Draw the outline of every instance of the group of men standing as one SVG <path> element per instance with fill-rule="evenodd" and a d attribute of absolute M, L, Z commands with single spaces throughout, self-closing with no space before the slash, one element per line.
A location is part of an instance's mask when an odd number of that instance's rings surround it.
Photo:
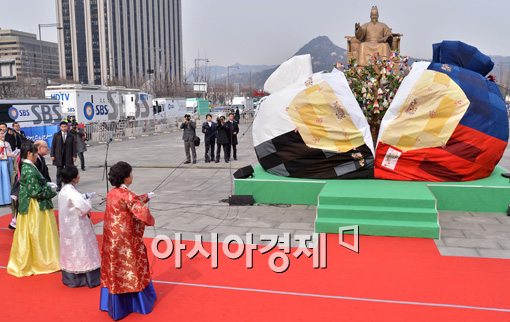
<path fill-rule="evenodd" d="M 82 171 L 85 171 L 85 164 L 84 153 L 86 150 L 86 142 L 87 140 L 86 135 L 82 129 L 79 129 L 77 123 L 71 123 L 71 130 L 69 127 L 69 123 L 63 120 L 59 125 L 60 130 L 53 135 L 53 139 L 51 147 L 51 159 L 57 170 L 56 176 L 57 178 L 57 189 L 60 190 L 62 181 L 61 172 L 65 167 L 73 166 L 79 155 Z"/>
<path fill-rule="evenodd" d="M 221 151 L 223 148 L 224 161 L 228 163 L 232 155 L 234 160 L 237 160 L 237 147 L 238 141 L 237 136 L 239 132 L 239 125 L 234 113 L 230 113 L 227 121 L 223 115 L 214 122 L 211 114 L 207 114 L 206 120 L 202 125 L 202 133 L 204 134 L 205 156 L 205 162 L 208 163 L 212 162 L 219 163 L 221 156 Z M 195 147 L 196 135 L 196 122 L 191 120 L 191 116 L 187 114 L 181 126 L 183 130 L 183 137 L 186 155 L 186 159 L 185 164 L 196 163 L 196 151 Z"/>
<path fill-rule="evenodd" d="M 0 131 L 3 131 L 5 134 L 5 141 L 9 143 L 12 150 L 21 149 L 21 144 L 26 140 L 27 140 L 25 133 L 21 130 L 20 125 L 18 122 L 13 122 L 12 127 L 13 128 L 8 128 L 7 124 L 5 123 L 0 123 Z"/>

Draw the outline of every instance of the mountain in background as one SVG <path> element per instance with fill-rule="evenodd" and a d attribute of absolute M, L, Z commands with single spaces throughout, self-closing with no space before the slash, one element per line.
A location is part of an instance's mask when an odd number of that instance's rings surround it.
<path fill-rule="evenodd" d="M 300 49 L 293 55 L 289 56 L 289 58 L 297 55 L 310 54 L 312 57 L 313 72 L 327 71 L 331 71 L 336 62 L 346 63 L 347 57 L 347 53 L 346 49 L 336 46 L 327 36 L 320 36 L 312 40 Z M 239 69 L 230 68 L 229 84 L 233 84 L 237 83 L 242 87 L 250 87 L 254 89 L 262 89 L 265 82 L 270 75 L 275 71 L 278 66 L 250 65 L 238 65 Z M 510 56 L 490 56 L 496 65 L 491 73 L 495 76 L 498 82 L 502 84 L 510 84 Z M 217 84 L 225 84 L 226 80 L 226 68 L 222 67 L 214 66 L 215 69 L 210 69 L 209 78 L 213 84 L 215 78 Z M 415 61 L 420 61 L 425 59 L 409 58 L 410 65 Z"/>
<path fill-rule="evenodd" d="M 189 69 L 185 79 L 188 83 L 192 83 L 195 79 L 199 79 L 201 82 L 205 79 L 213 83 L 221 81 L 224 83 L 227 76 L 227 67 L 214 65 L 205 67 L 202 61 L 200 68 L 197 69 L 196 72 L 194 68 Z M 276 67 L 275 65 L 245 65 L 238 63 L 236 63 L 229 68 L 229 72 L 230 76 L 238 74 L 244 74 L 249 76 L 250 73 L 255 74 Z M 197 75 L 195 78 L 195 72 Z"/>

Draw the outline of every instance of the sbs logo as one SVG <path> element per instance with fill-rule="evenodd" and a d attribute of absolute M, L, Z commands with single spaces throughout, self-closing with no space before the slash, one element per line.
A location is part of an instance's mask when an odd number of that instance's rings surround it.
<path fill-rule="evenodd" d="M 14 107 L 10 107 L 8 111 L 8 113 L 9 117 L 13 120 L 16 120 L 19 116 L 18 110 Z"/>
<path fill-rule="evenodd" d="M 95 112 L 93 104 L 89 102 L 86 102 L 84 105 L 84 115 L 87 120 L 91 120 L 94 118 Z"/>

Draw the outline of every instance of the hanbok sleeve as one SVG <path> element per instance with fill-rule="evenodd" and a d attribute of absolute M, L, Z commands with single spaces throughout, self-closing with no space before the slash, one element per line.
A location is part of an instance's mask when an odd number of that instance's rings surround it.
<path fill-rule="evenodd" d="M 46 182 L 39 173 L 35 172 L 38 170 L 32 168 L 27 174 L 27 188 L 29 197 L 38 199 L 39 200 L 44 200 L 51 199 L 58 194 L 52 190 L 46 183 Z M 24 166 L 29 166 L 28 164 Z"/>
<path fill-rule="evenodd" d="M 70 199 L 70 206 L 71 210 L 74 209 L 78 210 L 80 214 L 80 216 L 84 216 L 86 215 L 91 211 L 92 207 L 91 201 L 92 200 L 83 198 L 83 197 L 79 192 L 75 191 L 72 195 Z"/>
<path fill-rule="evenodd" d="M 147 194 L 139 196 L 133 193 L 130 193 L 127 202 L 127 208 L 136 218 L 144 223 L 149 226 L 154 226 L 155 221 L 149 210 L 148 206 L 146 204 L 149 200 Z"/>
<path fill-rule="evenodd" d="M 12 157 L 10 158 L 14 157 L 13 153 L 12 148 L 9 142 L 4 142 L 7 157 Z"/>

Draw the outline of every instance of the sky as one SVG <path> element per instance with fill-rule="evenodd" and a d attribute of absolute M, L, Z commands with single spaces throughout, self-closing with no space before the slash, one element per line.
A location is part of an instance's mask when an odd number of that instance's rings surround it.
<path fill-rule="evenodd" d="M 420 0 L 414 1 L 392 0 L 352 0 L 348 1 L 340 0 L 182 0 L 183 40 L 184 62 L 186 68 L 192 68 L 195 58 L 208 58 L 211 65 L 230 65 L 236 63 L 253 65 L 264 64 L 279 64 L 290 57 L 309 41 L 318 36 L 326 35 L 338 46 L 346 48 L 345 36 L 354 34 L 354 24 L 368 22 L 371 6 L 377 4 L 381 20 L 396 32 L 404 34 L 401 43 L 401 50 L 404 55 L 427 59 L 431 57 L 433 43 L 443 40 L 461 40 L 477 47 L 486 54 L 510 56 L 510 18 L 510 0 Z M 0 28 L 20 30 L 37 33 L 39 23 L 55 23 L 55 0 L 0 0 Z M 56 41 L 56 28 L 43 28 L 43 40 Z"/>

